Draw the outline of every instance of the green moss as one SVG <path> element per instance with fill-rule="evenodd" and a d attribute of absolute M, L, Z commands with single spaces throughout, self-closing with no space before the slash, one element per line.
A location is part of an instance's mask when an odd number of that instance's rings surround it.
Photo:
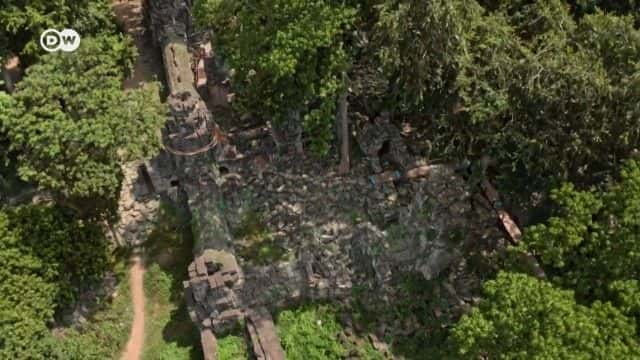
<path fill-rule="evenodd" d="M 243 217 L 239 225 L 234 229 L 233 233 L 239 244 L 238 254 L 244 259 L 255 264 L 262 265 L 266 265 L 280 261 L 286 256 L 287 251 L 275 241 L 271 233 L 265 225 L 261 214 L 255 211 L 249 210 L 243 214 Z"/>

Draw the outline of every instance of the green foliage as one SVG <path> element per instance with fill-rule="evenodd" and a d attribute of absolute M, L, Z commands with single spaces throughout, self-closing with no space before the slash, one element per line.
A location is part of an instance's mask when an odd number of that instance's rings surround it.
<path fill-rule="evenodd" d="M 64 360 L 107 359 L 119 358 L 128 338 L 131 324 L 133 311 L 129 289 L 128 279 L 124 276 L 117 287 L 117 297 L 111 302 L 105 303 L 103 307 L 92 316 L 90 320 L 77 329 L 65 329 L 55 334 L 50 334 L 41 341 L 42 349 L 40 355 L 28 358 L 31 359 Z"/>
<path fill-rule="evenodd" d="M 329 359 L 342 359 L 346 354 L 346 348 L 337 340 L 337 334 L 341 331 L 341 327 L 336 319 L 336 314 L 330 306 L 324 306 L 309 306 L 297 309 L 284 311 L 279 314 L 277 318 L 277 329 L 284 349 L 288 359 L 296 360 Z"/>
<path fill-rule="evenodd" d="M 162 203 L 157 224 L 145 244 L 145 263 L 144 286 L 146 299 L 145 330 L 145 344 L 142 358 L 151 360 L 162 359 L 170 360 L 189 359 L 193 360 L 203 358 L 197 329 L 189 317 L 184 300 L 183 281 L 187 279 L 187 268 L 192 259 L 192 241 L 185 231 L 185 222 L 178 211 L 166 204 Z"/>
<path fill-rule="evenodd" d="M 396 284 L 395 293 L 386 301 L 380 301 L 377 292 L 356 288 L 354 292 L 354 301 L 351 307 L 350 312 L 355 322 L 367 332 L 375 332 L 383 326 L 387 329 L 383 340 L 390 345 L 389 349 L 394 358 L 412 359 L 449 359 L 452 355 L 446 344 L 446 340 L 449 335 L 449 329 L 457 322 L 458 315 L 452 309 L 447 296 L 448 291 L 445 287 L 447 275 L 431 280 L 427 280 L 419 273 L 410 273 L 401 275 Z"/>
<path fill-rule="evenodd" d="M 527 45 L 533 48 L 541 45 L 545 42 L 548 35 L 559 36 L 565 36 L 572 33 L 575 29 L 576 25 L 571 16 L 568 6 L 565 1 L 559 0 L 545 0 L 539 1 L 518 0 L 514 1 L 500 1 L 499 11 L 505 14 L 520 37 L 527 41 Z"/>
<path fill-rule="evenodd" d="M 578 191 L 568 184 L 553 192 L 553 198 L 558 208 L 546 224 L 541 224 L 528 228 L 525 234 L 524 243 L 556 276 L 556 281 L 565 286 L 575 288 L 581 299 L 590 300 L 598 299 L 609 300 L 610 286 L 620 288 L 626 281 L 640 278 L 640 199 L 640 164 L 636 161 L 628 161 L 622 169 L 619 181 L 610 185 L 605 191 Z"/>
<path fill-rule="evenodd" d="M 628 359 L 640 356 L 640 347 L 635 338 L 635 328 L 633 323 L 610 304 L 597 302 L 590 307 L 579 305 L 575 302 L 572 292 L 555 288 L 550 284 L 522 274 L 510 273 L 500 273 L 496 279 L 485 283 L 486 298 L 456 325 L 452 335 L 452 344 L 461 358 L 475 358 L 484 357 L 500 359 L 576 359 L 605 358 Z"/>
<path fill-rule="evenodd" d="M 40 187 L 51 190 L 65 200 L 78 204 L 80 200 L 91 199 L 93 208 L 117 197 L 121 176 L 120 162 L 154 154 L 160 147 L 158 132 L 164 121 L 165 113 L 157 95 L 157 86 L 124 93 L 121 88 L 124 76 L 131 67 L 135 54 L 129 41 L 119 37 L 102 37 L 97 39 L 85 38 L 79 50 L 71 54 L 59 53 L 44 56 L 40 63 L 29 68 L 26 78 L 19 83 L 10 106 L 0 108 L 0 125 L 9 138 L 11 148 L 17 155 L 19 175 L 25 180 L 37 183 Z"/>
<path fill-rule="evenodd" d="M 23 56 L 30 57 L 45 53 L 40 48 L 39 42 L 40 34 L 48 28 L 55 28 L 59 30 L 66 28 L 73 28 L 84 38 L 92 35 L 103 34 L 113 34 L 117 31 L 113 19 L 113 15 L 109 6 L 109 1 L 103 0 L 37 0 L 33 1 L 5 0 L 0 8 L 0 58 L 4 52 L 9 52 Z"/>
<path fill-rule="evenodd" d="M 218 360 L 233 360 L 248 359 L 248 352 L 246 340 L 242 337 L 233 335 L 228 335 L 218 340 Z"/>
<path fill-rule="evenodd" d="M 173 264 L 162 264 L 154 263 L 146 269 L 144 280 L 145 294 L 147 298 L 147 310 L 145 320 L 145 344 L 142 358 L 151 360 L 162 359 L 171 360 L 200 358 L 201 350 L 199 342 L 199 335 L 197 329 L 189 317 L 183 300 L 181 289 L 175 285 L 186 279 L 184 261 L 177 261 Z M 189 249 L 179 249 L 180 254 L 173 254 L 173 256 L 183 256 L 188 259 Z"/>
<path fill-rule="evenodd" d="M 3 296 L 0 300 L 0 312 L 3 320 L 0 325 L 0 357 L 21 359 L 32 358 L 41 358 L 44 350 L 38 342 L 48 334 L 47 324 L 51 321 L 56 310 L 71 303 L 74 299 L 79 285 L 90 284 L 102 277 L 109 264 L 107 244 L 100 226 L 73 219 L 63 208 L 45 206 L 29 206 L 7 210 L 0 213 L 0 286 Z"/>
<path fill-rule="evenodd" d="M 636 0 L 576 0 L 570 1 L 572 4 L 576 15 L 581 16 L 585 14 L 592 13 L 600 9 L 608 12 L 612 12 L 621 15 L 631 15 L 635 17 L 636 28 L 640 28 L 640 1 Z"/>
<path fill-rule="evenodd" d="M 218 50 L 225 56 L 233 70 L 233 86 L 238 96 L 237 106 L 246 111 L 261 114 L 277 123 L 289 121 L 292 113 L 303 115 L 303 124 L 312 141 L 312 150 L 321 155 L 326 155 L 332 136 L 337 97 L 345 87 L 341 76 L 348 66 L 348 56 L 343 39 L 345 30 L 354 19 L 355 10 L 330 0 L 278 0 L 269 2 L 251 1 L 200 0 L 195 12 L 201 26 L 215 29 Z"/>
<path fill-rule="evenodd" d="M 9 163 L 9 145 L 4 132 L 0 128 L 0 176 L 3 176 L 0 179 L 0 189 L 5 190 L 6 184 L 4 183 L 5 179 L 4 178 L 7 174 L 6 168 Z M 0 109 L 5 109 L 13 105 L 12 99 L 5 91 L 0 91 Z M 2 63 L 2 59 L 0 57 L 0 64 Z M 0 83 L 0 87 L 3 85 Z M 2 110 L 0 110 L 1 114 Z"/>
<path fill-rule="evenodd" d="M 619 17 L 606 15 L 600 12 L 594 14 L 585 16 L 579 24 L 578 30 L 575 35 L 576 40 L 583 46 L 594 52 L 599 58 L 603 64 L 610 78 L 614 81 L 625 81 L 628 75 L 634 73 L 640 56 L 640 32 L 634 30 L 633 19 L 629 16 Z"/>
<path fill-rule="evenodd" d="M 24 254 L 20 248 L 21 239 L 18 234 L 14 231 L 6 214 L 0 212 L 0 272 L 1 276 L 0 289 L 3 295 L 0 299 L 0 316 L 3 320 L 0 324 L 0 354 L 2 358 L 12 358 L 23 359 L 38 356 L 38 349 L 33 347 L 38 339 L 44 337 L 47 332 L 46 323 L 53 318 L 56 285 L 45 280 L 41 274 L 45 265 L 43 260 L 32 254 L 28 253 Z"/>
<path fill-rule="evenodd" d="M 563 267 L 569 254 L 584 241 L 584 237 L 594 225 L 593 216 L 601 210 L 603 204 L 593 193 L 576 191 L 573 185 L 566 184 L 562 187 L 551 192 L 551 199 L 557 203 L 560 210 L 558 216 L 551 217 L 546 224 L 535 225 L 527 229 L 526 244 L 542 259 L 543 263 L 558 267 Z"/>
<path fill-rule="evenodd" d="M 380 7 L 376 41 L 386 75 L 393 80 L 403 102 L 395 102 L 396 110 L 428 114 L 431 121 L 418 125 L 426 127 L 436 151 L 450 158 L 492 156 L 497 162 L 500 186 L 505 194 L 520 200 L 532 192 L 545 192 L 549 187 L 568 180 L 581 184 L 598 181 L 640 146 L 639 118 L 640 32 L 634 28 L 631 18 L 599 13 L 589 15 L 576 22 L 565 3 L 558 0 L 532 1 L 489 1 L 488 11 L 473 1 L 429 1 L 425 7 L 422 2 L 387 0 Z"/>
<path fill-rule="evenodd" d="M 432 1 L 408 0 L 389 0 L 381 3 L 379 9 L 379 20 L 374 29 L 374 42 L 380 46 L 379 55 L 382 63 L 389 77 L 393 79 L 396 89 L 401 89 L 402 93 L 398 95 L 410 103 L 422 103 L 437 94 L 441 97 L 450 96 L 457 69 L 456 56 L 461 50 L 461 36 L 465 22 L 461 9 L 456 2 L 441 0 Z"/>
<path fill-rule="evenodd" d="M 626 315 L 636 318 L 636 329 L 640 329 L 640 282 L 636 279 L 632 279 L 630 280 L 617 280 L 612 282 L 609 286 L 609 290 L 612 295 L 613 303 L 618 309 Z"/>

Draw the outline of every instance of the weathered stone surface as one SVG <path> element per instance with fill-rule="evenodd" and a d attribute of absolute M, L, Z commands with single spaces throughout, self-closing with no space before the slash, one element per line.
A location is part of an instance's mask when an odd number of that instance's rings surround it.
<path fill-rule="evenodd" d="M 268 310 L 264 308 L 257 308 L 259 309 L 249 311 L 247 315 L 247 328 L 252 344 L 254 355 L 257 360 L 285 360 L 285 354 L 276 331 L 273 320 Z"/>
<path fill-rule="evenodd" d="M 112 226 L 113 231 L 107 231 L 108 238 L 119 246 L 126 247 L 138 247 L 144 243 L 153 229 L 156 222 L 160 203 L 158 195 L 153 191 L 151 191 L 143 176 L 141 170 L 146 167 L 142 161 L 135 161 L 122 166 L 124 177 L 122 184 L 118 207 L 118 212 L 119 218 L 117 223 Z"/>

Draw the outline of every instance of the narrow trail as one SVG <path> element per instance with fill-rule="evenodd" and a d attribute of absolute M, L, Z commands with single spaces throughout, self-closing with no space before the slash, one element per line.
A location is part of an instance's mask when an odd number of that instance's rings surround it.
<path fill-rule="evenodd" d="M 127 344 L 125 352 L 123 353 L 122 360 L 136 360 L 140 359 L 143 347 L 145 334 L 145 298 L 143 282 L 145 269 L 141 258 L 137 256 L 132 259 L 132 265 L 129 272 L 129 282 L 134 314 L 129 340 Z"/>
<path fill-rule="evenodd" d="M 144 25 L 143 0 L 111 0 L 112 9 L 124 29 L 133 39 L 139 54 L 131 77 L 125 80 L 123 86 L 126 91 L 142 86 L 148 81 L 160 78 L 162 71 L 162 60 L 158 52 L 154 47 Z M 122 355 L 122 360 L 140 360 L 143 350 L 145 335 L 145 297 L 143 284 L 145 268 L 143 259 L 139 255 L 132 258 L 129 273 L 129 283 L 134 315 L 129 338 L 126 348 Z"/>

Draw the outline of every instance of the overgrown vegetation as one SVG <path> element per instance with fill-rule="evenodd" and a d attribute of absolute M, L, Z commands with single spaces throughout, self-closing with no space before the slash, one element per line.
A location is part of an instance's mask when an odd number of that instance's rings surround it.
<path fill-rule="evenodd" d="M 247 342 L 245 338 L 241 336 L 233 335 L 228 335 L 218 339 L 218 360 L 233 360 L 248 359 L 249 357 L 248 353 Z"/>
<path fill-rule="evenodd" d="M 85 324 L 78 328 L 71 328 L 59 330 L 43 339 L 43 352 L 34 357 L 24 357 L 30 359 L 82 360 L 89 359 L 118 359 L 128 339 L 133 315 L 132 303 L 129 291 L 129 285 L 127 276 L 122 275 L 116 290 L 116 296 L 113 301 L 104 303 L 101 309 L 91 316 Z"/>
<path fill-rule="evenodd" d="M 303 126 L 310 135 L 311 150 L 317 155 L 328 155 L 333 138 L 333 117 L 336 111 L 337 96 L 346 89 L 343 73 L 347 70 L 349 56 L 344 37 L 356 14 L 355 9 L 340 2 L 321 0 L 277 0 L 269 2 L 252 2 L 240 3 L 233 1 L 204 0 L 197 3 L 195 12 L 201 26 L 215 29 L 219 35 L 215 38 L 219 50 L 234 69 L 233 85 L 238 97 L 237 105 L 244 111 L 262 115 L 277 123 L 299 122 L 293 126 Z"/>
<path fill-rule="evenodd" d="M 19 0 L 8 0 L 3 2 L 0 12 L 0 59 L 7 54 L 13 54 L 21 56 L 23 63 L 29 65 L 42 54 L 39 43 L 40 34 L 45 30 L 51 28 L 61 29 L 66 28 L 72 28 L 84 37 L 94 36 L 99 34 L 112 35 L 118 31 L 107 0 L 38 0 L 26 2 Z"/>
<path fill-rule="evenodd" d="M 107 243 L 102 229 L 97 225 L 74 219 L 70 213 L 62 208 L 46 205 L 34 205 L 8 209 L 0 211 L 0 279 L 0 293 L 5 294 L 0 300 L 0 310 L 3 320 L 0 325 L 0 357 L 18 359 L 43 357 L 43 350 L 40 341 L 49 335 L 47 325 L 51 323 L 56 312 L 74 302 L 78 289 L 96 283 L 113 265 Z"/>
<path fill-rule="evenodd" d="M 192 241 L 178 212 L 169 205 L 163 203 L 158 220 L 158 224 L 149 236 L 147 248 L 146 270 L 144 278 L 144 284 L 146 299 L 145 338 L 143 358 L 151 360 L 162 359 L 172 360 L 187 359 L 202 359 L 202 352 L 197 329 L 189 317 L 184 303 L 182 281 L 187 280 L 187 268 L 192 259 Z"/>
<path fill-rule="evenodd" d="M 40 187 L 52 191 L 62 202 L 79 210 L 81 216 L 106 208 L 116 200 L 122 176 L 120 164 L 125 161 L 153 155 L 158 151 L 160 143 L 158 131 L 164 122 L 164 107 L 159 103 L 158 88 L 153 86 L 125 93 L 122 89 L 122 82 L 135 58 L 135 51 L 128 40 L 120 36 L 85 38 L 80 48 L 72 54 L 51 54 L 43 57 L 39 63 L 29 68 L 26 78 L 18 84 L 16 92 L 8 100 L 6 94 L 0 93 L 2 103 L 8 105 L 0 108 L 0 127 L 7 137 L 12 151 L 16 154 L 18 173 L 23 180 L 35 183 Z"/>
<path fill-rule="evenodd" d="M 449 305 L 443 295 L 442 278 L 427 281 L 419 274 L 408 274 L 398 279 L 397 294 L 388 302 L 380 302 L 367 290 L 357 288 L 354 294 L 354 300 L 348 311 L 353 317 L 353 321 L 361 327 L 364 333 L 375 333 L 381 328 L 386 328 L 386 333 L 381 340 L 388 344 L 392 355 L 407 359 L 438 359 L 451 357 L 450 348 L 445 344 L 449 334 L 448 329 L 455 323 L 456 315 L 451 313 Z"/>
<path fill-rule="evenodd" d="M 339 310 L 336 306 L 319 304 L 310 304 L 297 309 L 287 310 L 279 313 L 276 320 L 277 330 L 281 340 L 287 359 L 298 360 L 342 359 L 349 356 L 366 359 L 383 359 L 382 355 L 376 352 L 366 340 L 359 339 L 355 343 L 344 334 L 344 330 L 338 319 Z"/>
<path fill-rule="evenodd" d="M 480 356 L 514 358 L 559 359 L 598 358 L 634 359 L 640 357 L 640 346 L 637 341 L 634 323 L 611 304 L 596 302 L 588 308 L 577 304 L 571 291 L 561 290 L 548 283 L 523 274 L 501 273 L 497 278 L 485 284 L 486 297 L 482 303 L 456 325 L 452 339 L 458 355 L 462 358 L 476 358 Z"/>
<path fill-rule="evenodd" d="M 162 204 L 157 226 L 152 232 L 147 243 L 147 265 L 144 281 L 145 292 L 147 300 L 145 351 L 142 359 L 190 360 L 203 359 L 198 330 L 189 317 L 184 303 L 182 281 L 187 279 L 187 268 L 192 259 L 192 239 L 179 212 L 168 204 Z M 245 339 L 234 332 L 218 339 L 218 355 L 220 360 L 235 360 L 248 359 L 248 351 Z"/>
<path fill-rule="evenodd" d="M 585 303 L 596 301 L 610 301 L 617 305 L 625 314 L 635 318 L 640 324 L 640 304 L 637 300 L 640 296 L 637 280 L 640 276 L 640 162 L 632 160 L 625 163 L 620 172 L 619 178 L 600 190 L 578 191 L 569 183 L 551 193 L 556 206 L 553 216 L 545 223 L 528 228 L 523 246 L 538 256 L 557 285 L 575 290 L 578 300 Z"/>

